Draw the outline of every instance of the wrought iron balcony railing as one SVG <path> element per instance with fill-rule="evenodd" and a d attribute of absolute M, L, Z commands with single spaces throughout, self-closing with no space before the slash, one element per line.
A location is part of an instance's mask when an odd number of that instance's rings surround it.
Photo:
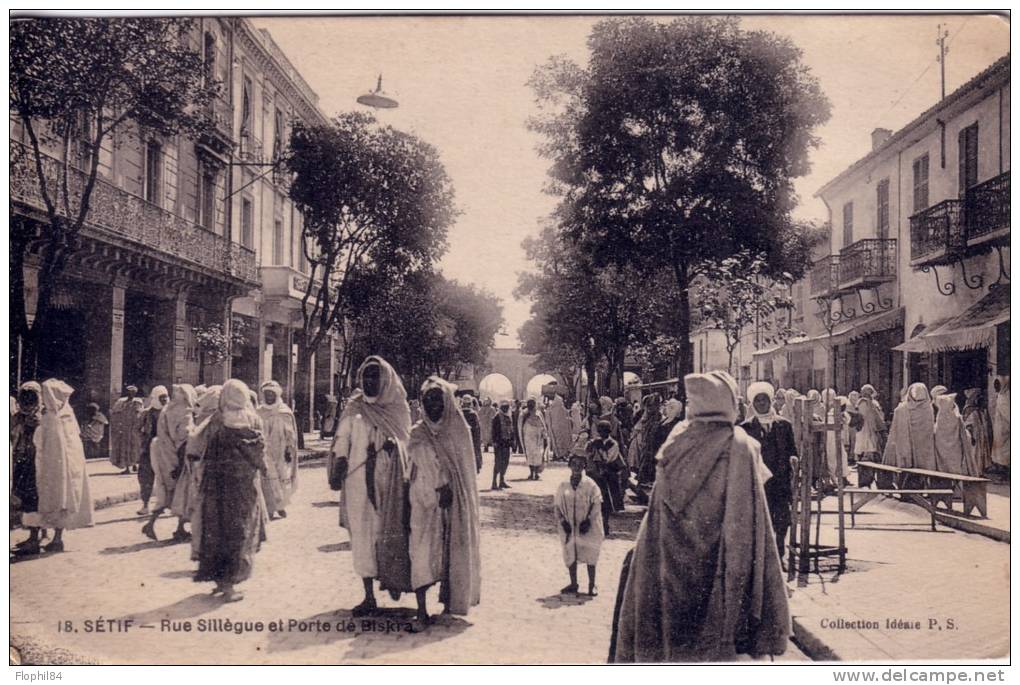
<path fill-rule="evenodd" d="M 242 161 L 252 163 L 263 163 L 263 152 L 262 143 L 259 139 L 249 132 L 242 131 L 239 139 L 238 158 Z"/>
<path fill-rule="evenodd" d="M 875 239 L 862 239 L 841 250 L 839 258 L 839 286 L 841 290 L 849 290 L 874 287 L 884 282 L 896 280 L 896 239 Z"/>
<path fill-rule="evenodd" d="M 962 252 L 965 243 L 962 216 L 963 203 L 955 199 L 947 199 L 910 217 L 911 263 L 915 266 L 953 262 Z"/>
<path fill-rule="evenodd" d="M 162 209 L 102 179 L 97 179 L 90 201 L 89 214 L 83 229 L 85 234 L 101 239 L 112 237 L 130 241 L 143 247 L 166 254 L 188 263 L 255 285 L 260 282 L 255 253 L 180 216 Z M 21 144 L 11 142 L 10 185 L 11 199 L 41 211 L 45 210 L 31 152 Z M 69 185 L 72 211 L 76 208 L 84 186 L 85 176 L 80 170 L 70 169 Z M 43 165 L 48 188 L 56 188 L 62 165 L 59 160 L 46 156 Z"/>
<path fill-rule="evenodd" d="M 830 255 L 815 261 L 810 271 L 809 284 L 809 293 L 811 297 L 829 296 L 837 290 L 839 275 L 839 267 L 840 259 L 839 255 Z"/>
<path fill-rule="evenodd" d="M 212 119 L 216 133 L 232 144 L 233 140 L 233 112 L 229 103 L 222 98 L 216 97 L 209 103 L 209 113 Z"/>
<path fill-rule="evenodd" d="M 964 202 L 964 213 L 967 244 L 984 242 L 1000 234 L 1009 232 L 1010 224 L 1010 172 L 1008 171 L 967 190 Z"/>

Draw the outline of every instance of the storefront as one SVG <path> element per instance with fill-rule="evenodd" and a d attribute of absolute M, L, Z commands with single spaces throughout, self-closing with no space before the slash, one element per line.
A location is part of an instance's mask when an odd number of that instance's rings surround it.
<path fill-rule="evenodd" d="M 907 354 L 907 365 L 908 382 L 924 382 L 929 388 L 935 385 L 945 385 L 951 392 L 960 393 L 969 388 L 978 387 L 984 389 L 987 397 L 992 393 L 992 383 L 995 376 L 1009 374 L 1009 329 L 1010 311 L 1008 286 L 994 289 L 959 315 L 926 327 L 918 326 L 909 340 L 893 349 Z"/>

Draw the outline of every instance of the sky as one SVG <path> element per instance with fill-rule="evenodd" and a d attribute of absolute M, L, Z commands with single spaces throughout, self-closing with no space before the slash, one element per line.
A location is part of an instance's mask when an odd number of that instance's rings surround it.
<path fill-rule="evenodd" d="M 399 108 L 379 112 L 381 122 L 415 134 L 437 148 L 453 184 L 461 214 L 448 235 L 449 248 L 439 267 L 447 277 L 487 288 L 503 300 L 506 335 L 498 336 L 496 347 L 516 346 L 516 331 L 529 317 L 529 303 L 512 297 L 518 273 L 531 268 L 520 244 L 525 237 L 536 234 L 543 218 L 552 211 L 556 200 L 542 192 L 549 163 L 536 153 L 537 135 L 527 130 L 526 119 L 538 112 L 527 79 L 553 55 L 564 55 L 583 65 L 588 62 L 587 37 L 598 16 L 546 16 L 404 17 L 258 17 L 252 21 L 269 32 L 320 99 L 320 109 L 328 115 L 361 108 L 355 98 L 373 88 L 381 72 L 384 90 L 399 101 Z M 812 172 L 795 183 L 801 201 L 794 213 L 798 219 L 827 219 L 823 204 L 812 196 L 821 186 L 870 151 L 870 132 L 878 126 L 896 131 L 940 99 L 940 73 L 935 42 L 940 22 L 950 34 L 945 86 L 949 93 L 1009 51 L 1009 22 L 1000 17 L 984 15 L 838 16 L 745 16 L 741 22 L 746 29 L 763 29 L 788 36 L 803 50 L 803 60 L 819 80 L 833 107 L 830 121 L 816 131 L 822 144 L 811 153 Z"/>

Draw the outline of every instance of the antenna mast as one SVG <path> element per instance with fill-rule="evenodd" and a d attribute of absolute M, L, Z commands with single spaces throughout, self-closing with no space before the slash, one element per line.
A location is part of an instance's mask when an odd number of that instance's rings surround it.
<path fill-rule="evenodd" d="M 945 100 L 946 94 L 946 73 L 945 68 L 946 56 L 949 51 L 947 40 L 949 36 L 949 31 L 940 23 L 937 28 L 937 36 L 936 43 L 939 47 L 939 54 L 936 59 L 940 63 L 941 77 L 941 99 Z"/>

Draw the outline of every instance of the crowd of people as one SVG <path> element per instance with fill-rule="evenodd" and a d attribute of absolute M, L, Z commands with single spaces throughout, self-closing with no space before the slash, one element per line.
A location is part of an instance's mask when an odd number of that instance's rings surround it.
<path fill-rule="evenodd" d="M 429 378 L 411 402 L 397 372 L 384 359 L 370 355 L 357 371 L 357 389 L 331 418 L 333 437 L 327 468 L 330 487 L 339 492 L 339 524 L 349 532 L 354 573 L 362 579 L 363 599 L 351 612 L 357 617 L 377 612 L 376 585 L 397 601 L 403 593 L 414 593 L 419 627 L 431 624 L 427 590 L 437 584 L 444 613 L 465 614 L 480 601 L 481 571 L 478 487 L 483 452 L 493 449 L 492 491 L 510 488 L 505 476 L 513 453 L 525 456 L 530 480 L 540 480 L 549 461 L 566 461 L 569 475 L 556 489 L 552 504 L 569 583 L 560 592 L 579 594 L 578 565 L 587 567 L 587 595 L 598 596 L 596 565 L 614 513 L 624 511 L 625 501 L 648 506 L 634 546 L 623 564 L 614 613 L 611 661 L 695 661 L 783 653 L 790 628 L 782 577 L 784 542 L 791 520 L 791 472 L 801 451 L 794 425 L 800 393 L 755 381 L 742 393 L 727 373 L 690 374 L 683 380 L 687 407 L 673 393 L 645 395 L 639 402 L 604 397 L 568 404 L 557 394 L 520 402 L 480 400 L 438 377 Z M 68 401 L 75 390 L 59 379 L 21 385 L 11 419 L 12 501 L 30 535 L 14 547 L 17 555 L 64 551 L 63 531 L 92 525 L 93 509 L 84 459 L 109 424 L 111 463 L 139 480 L 144 536 L 158 540 L 157 522 L 168 509 L 176 519 L 173 541 L 190 542 L 196 582 L 210 582 L 227 603 L 244 599 L 236 587 L 251 576 L 255 557 L 273 519 L 285 517 L 298 483 L 298 434 L 295 419 L 278 382 L 263 383 L 256 393 L 237 378 L 215 386 L 156 386 L 143 401 L 133 385 L 112 405 L 110 422 L 94 407 L 79 425 Z M 963 406 L 942 386 L 909 385 L 888 421 L 871 384 L 842 397 L 831 389 L 806 392 L 812 422 L 843 422 L 844 431 L 825 431 L 815 487 L 835 488 L 856 460 L 971 475 L 1009 468 L 1009 377 L 997 378 L 995 400 L 989 412 L 977 391 L 966 390 Z M 41 546 L 50 528 L 54 540 Z"/>

